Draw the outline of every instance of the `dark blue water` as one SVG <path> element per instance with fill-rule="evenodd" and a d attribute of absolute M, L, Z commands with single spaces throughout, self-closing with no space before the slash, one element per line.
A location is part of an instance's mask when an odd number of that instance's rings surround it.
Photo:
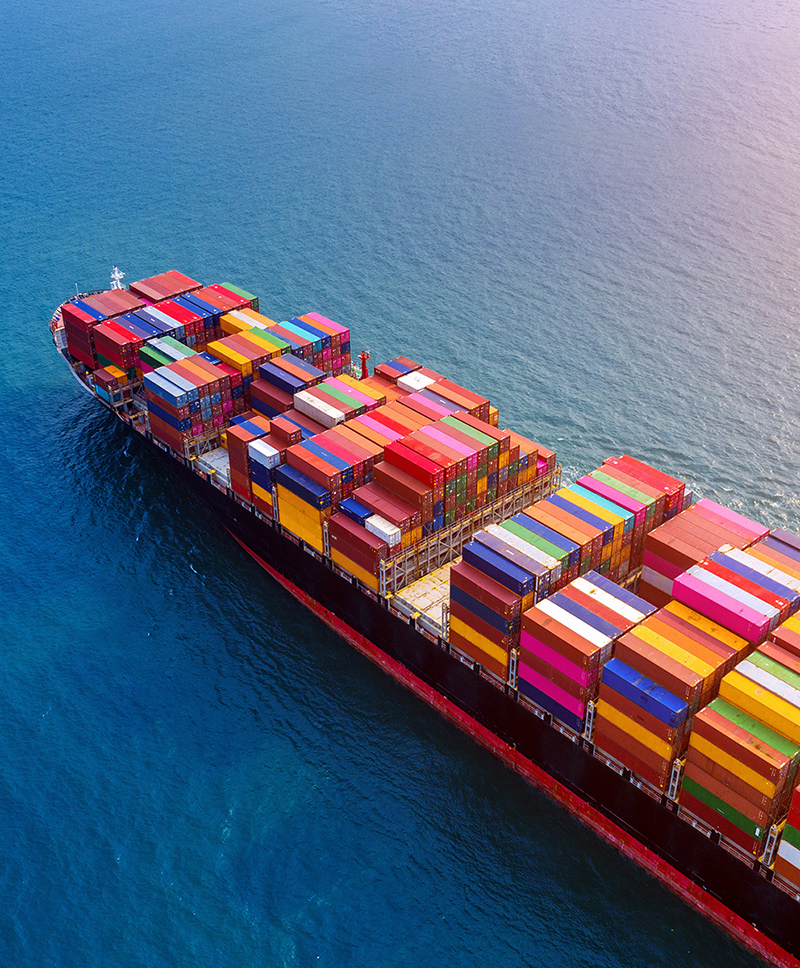
<path fill-rule="evenodd" d="M 28 968 L 313 966 L 745 966 L 754 959 L 306 615 L 243 555 L 205 510 L 78 388 L 52 349 L 45 321 L 74 288 L 102 287 L 115 263 L 133 280 L 173 267 L 208 281 L 231 280 L 259 294 L 265 313 L 279 317 L 314 309 L 347 324 L 376 360 L 404 352 L 489 395 L 507 424 L 558 450 L 567 478 L 625 450 L 690 480 L 700 492 L 771 524 L 800 529 L 798 269 L 800 242 L 800 12 L 788 2 L 731 0 L 718 10 L 684 0 L 428 0 L 270 0 L 60 4 L 22 0 L 0 11 L 3 368 L 0 383 L 2 606 L 0 665 L 0 964 Z"/>

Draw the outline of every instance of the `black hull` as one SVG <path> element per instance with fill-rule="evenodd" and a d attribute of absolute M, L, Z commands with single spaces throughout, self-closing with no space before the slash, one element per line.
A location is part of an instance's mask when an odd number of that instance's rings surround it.
<path fill-rule="evenodd" d="M 387 608 L 385 602 L 371 598 L 334 571 L 175 459 L 168 460 L 197 496 L 218 516 L 225 527 L 248 549 L 339 620 L 478 723 L 584 803 L 569 805 L 572 812 L 584 817 L 595 811 L 615 827 L 679 874 L 666 873 L 636 849 L 624 850 L 699 908 L 761 954 L 782 965 L 800 961 L 799 902 L 771 882 L 771 873 L 756 862 L 750 867 L 676 814 L 676 804 L 657 800 L 593 756 L 591 752 L 534 714 Z"/>

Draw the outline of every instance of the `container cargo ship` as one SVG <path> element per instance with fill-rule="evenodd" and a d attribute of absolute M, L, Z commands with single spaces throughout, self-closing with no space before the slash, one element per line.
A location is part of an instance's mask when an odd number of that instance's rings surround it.
<path fill-rule="evenodd" d="M 261 314 L 258 297 L 231 283 L 205 285 L 174 270 L 123 287 L 115 267 L 111 289 L 83 293 L 59 306 L 49 324 L 55 344 L 81 386 L 158 453 L 249 554 L 293 596 L 362 653 L 752 950 L 774 965 L 800 966 L 800 544 L 797 536 L 765 527 L 709 500 L 695 500 L 685 483 L 628 455 L 612 457 L 571 484 L 562 486 L 560 465 L 549 448 L 503 428 L 490 400 L 403 356 L 368 369 L 368 353 L 353 367 L 349 328 L 312 311 L 280 322 Z"/>

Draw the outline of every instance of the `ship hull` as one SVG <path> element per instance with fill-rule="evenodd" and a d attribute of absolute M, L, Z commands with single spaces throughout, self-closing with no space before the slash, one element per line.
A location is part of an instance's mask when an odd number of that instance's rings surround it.
<path fill-rule="evenodd" d="M 678 816 L 674 802 L 660 802 L 592 755 L 591 750 L 558 730 L 413 627 L 412 623 L 388 609 L 385 600 L 372 598 L 335 571 L 323 560 L 317 559 L 179 461 L 169 458 L 169 463 L 237 541 L 288 592 L 348 642 L 537 787 L 549 794 L 604 838 L 772 965 L 800 968 L 800 933 L 797 929 L 798 902 L 770 882 L 771 873 L 755 862 L 751 868 Z"/>

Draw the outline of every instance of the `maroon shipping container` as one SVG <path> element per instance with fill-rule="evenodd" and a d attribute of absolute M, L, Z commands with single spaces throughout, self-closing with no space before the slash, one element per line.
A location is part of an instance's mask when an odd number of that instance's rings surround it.
<path fill-rule="evenodd" d="M 99 321 L 79 307 L 67 304 L 62 307 L 62 316 L 65 326 L 71 326 L 76 330 L 84 334 L 88 334 Z"/>
<path fill-rule="evenodd" d="M 669 778 L 669 769 L 662 767 L 655 769 L 638 758 L 607 735 L 602 735 L 602 746 L 598 741 L 597 745 L 609 756 L 633 772 L 637 776 L 659 789 L 664 790 Z"/>
<path fill-rule="evenodd" d="M 153 277 L 159 284 L 171 288 L 173 296 L 184 294 L 202 288 L 201 283 L 175 270 L 169 270 L 154 277 Z"/>
<path fill-rule="evenodd" d="M 509 621 L 519 621 L 521 613 L 521 598 L 515 595 L 510 591 L 472 566 L 462 560 L 450 568 L 450 580 L 451 586 L 462 590 L 503 618 Z"/>
<path fill-rule="evenodd" d="M 155 278 L 151 278 L 132 283 L 129 287 L 130 291 L 136 295 L 151 302 L 156 303 L 169 298 L 175 295 L 170 286 L 160 284 Z"/>
<path fill-rule="evenodd" d="M 383 461 L 374 467 L 374 481 L 421 511 L 423 522 L 431 519 L 433 510 L 433 489 L 396 467 Z"/>
<path fill-rule="evenodd" d="M 374 482 L 358 488 L 354 491 L 354 498 L 374 513 L 380 515 L 400 529 L 403 534 L 407 533 L 413 529 L 421 526 L 421 518 L 420 511 L 412 505 L 406 502 L 378 484 Z"/>
<path fill-rule="evenodd" d="M 283 414 L 293 408 L 293 397 L 281 390 L 260 379 L 252 382 L 249 389 L 251 401 L 256 401 L 271 409 Z M 323 427 L 319 426 L 321 431 Z"/>
<path fill-rule="evenodd" d="M 284 412 L 283 416 L 287 419 L 295 423 L 310 433 L 315 436 L 323 432 L 326 428 L 320 424 L 305 415 L 294 409 L 292 408 Z"/>
<path fill-rule="evenodd" d="M 594 742 L 602 750 L 606 750 L 606 738 L 615 744 L 619 749 L 624 750 L 637 759 L 645 764 L 659 776 L 667 777 L 671 769 L 672 757 L 666 760 L 648 747 L 605 718 L 598 712 L 595 718 L 595 725 Z M 620 757 L 614 757 L 620 759 L 624 764 L 625 760 Z"/>
<path fill-rule="evenodd" d="M 336 493 L 341 494 L 342 486 L 342 471 L 305 448 L 303 444 L 295 444 L 287 449 L 287 463 L 304 474 L 323 487 L 331 491 L 332 496 Z"/>
<path fill-rule="evenodd" d="M 389 551 L 387 543 L 341 513 L 336 513 L 328 519 L 329 538 L 331 550 L 336 550 L 356 564 L 373 574 L 377 574 L 380 561 L 388 557 Z"/>
<path fill-rule="evenodd" d="M 489 416 L 489 400 L 482 397 L 446 379 L 442 379 L 428 388 L 432 392 L 452 402 L 477 419 L 487 421 Z"/>
<path fill-rule="evenodd" d="M 635 630 L 627 633 L 618 640 L 614 656 L 624 663 L 687 702 L 691 712 L 695 712 L 700 701 L 705 681 L 701 676 L 638 637 Z"/>
<path fill-rule="evenodd" d="M 97 311 L 102 313 L 109 318 L 135 311 L 144 307 L 144 303 L 130 291 L 123 289 L 116 289 L 85 297 L 82 301 Z"/>
<path fill-rule="evenodd" d="M 516 646 L 518 635 L 504 633 L 483 620 L 456 601 L 450 601 L 450 615 L 461 622 L 499 648 L 507 652 Z"/>

